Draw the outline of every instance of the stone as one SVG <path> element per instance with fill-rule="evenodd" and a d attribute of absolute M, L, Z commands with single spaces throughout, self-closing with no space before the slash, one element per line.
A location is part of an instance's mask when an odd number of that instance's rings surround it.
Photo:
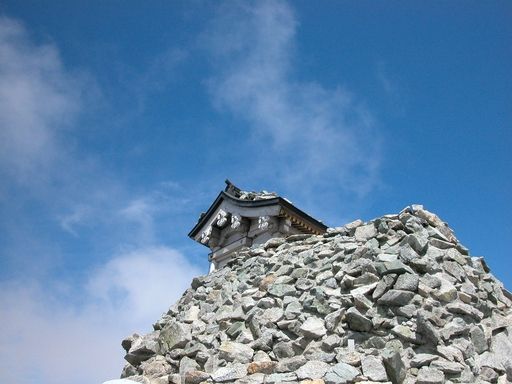
<path fill-rule="evenodd" d="M 377 287 L 378 283 L 376 282 L 374 282 L 374 283 L 366 285 L 361 286 L 350 291 L 350 294 L 354 296 L 361 295 L 366 295 L 370 293 Z"/>
<path fill-rule="evenodd" d="M 308 361 L 296 371 L 296 374 L 299 379 L 318 379 L 323 377 L 327 371 L 329 369 L 330 365 L 324 362 L 320 361 Z"/>
<path fill-rule="evenodd" d="M 285 284 L 273 284 L 268 288 L 268 292 L 272 295 L 278 297 L 282 297 L 286 296 L 295 295 L 296 291 L 296 289 L 293 285 Z"/>
<path fill-rule="evenodd" d="M 293 347 L 293 343 L 289 342 L 282 341 L 275 344 L 273 348 L 273 351 L 275 355 L 278 359 L 281 359 L 295 356 L 295 352 Z"/>
<path fill-rule="evenodd" d="M 124 347 L 129 347 L 128 352 L 125 356 L 125 360 L 134 365 L 139 365 L 140 363 L 149 359 L 153 356 L 160 352 L 161 347 L 158 338 L 159 333 L 155 332 L 148 335 L 142 337 L 138 335 L 134 335 L 128 342 L 123 341 Z"/>
<path fill-rule="evenodd" d="M 488 343 L 484 332 L 481 327 L 477 326 L 473 326 L 470 330 L 471 341 L 472 341 L 474 347 L 476 352 L 480 354 L 488 350 Z"/>
<path fill-rule="evenodd" d="M 418 258 L 419 258 L 419 254 L 408 244 L 406 244 L 400 248 L 400 259 L 408 263 Z"/>
<path fill-rule="evenodd" d="M 141 363 L 139 367 L 139 371 L 141 371 L 143 375 L 151 377 L 161 377 L 173 372 L 173 368 L 166 360 L 164 356 L 158 355 Z"/>
<path fill-rule="evenodd" d="M 407 248 L 406 245 L 407 245 L 416 253 L 416 257 L 424 253 L 428 243 L 428 234 L 422 234 L 417 233 L 413 234 L 410 234 L 404 237 L 401 243 L 403 249 Z"/>
<path fill-rule="evenodd" d="M 200 368 L 196 361 L 195 360 L 185 356 L 185 357 L 181 358 L 180 362 L 179 363 L 179 373 L 182 378 L 184 378 L 186 374 L 187 373 L 191 371 L 195 371 L 199 369 Z"/>
<path fill-rule="evenodd" d="M 401 358 L 400 353 L 397 349 L 391 348 L 385 348 L 381 354 L 386 372 L 389 379 L 394 383 L 402 383 L 406 376 L 406 369 L 404 363 Z"/>
<path fill-rule="evenodd" d="M 324 380 L 326 384 L 350 383 L 354 381 L 355 378 L 360 375 L 360 371 L 356 368 L 350 365 L 343 362 L 340 362 L 330 368 L 329 372 L 325 376 Z"/>
<path fill-rule="evenodd" d="M 425 340 L 433 345 L 437 345 L 441 338 L 439 332 L 428 319 L 425 311 L 419 311 L 417 315 L 417 319 L 416 324 L 417 332 L 421 334 L 425 339 Z"/>
<path fill-rule="evenodd" d="M 369 225 L 360 226 L 356 228 L 355 233 L 355 239 L 358 241 L 365 241 L 370 238 L 375 237 L 377 234 L 377 230 L 373 224 L 369 224 Z"/>
<path fill-rule="evenodd" d="M 350 329 L 357 331 L 365 332 L 369 332 L 373 326 L 372 321 L 360 313 L 355 307 L 352 307 L 347 310 L 345 315 L 347 323 Z"/>
<path fill-rule="evenodd" d="M 409 303 L 414 296 L 413 292 L 401 290 L 391 289 L 378 299 L 377 302 L 382 305 L 393 306 L 403 306 Z"/>
<path fill-rule="evenodd" d="M 220 345 L 219 350 L 219 357 L 229 362 L 233 362 L 247 363 L 251 361 L 254 353 L 254 350 L 250 347 L 246 345 L 240 343 L 229 341 L 225 341 Z"/>
<path fill-rule="evenodd" d="M 398 290 L 403 290 L 415 292 L 417 291 L 419 282 L 419 276 L 415 274 L 405 273 L 398 276 L 398 277 L 393 288 L 393 289 Z"/>
<path fill-rule="evenodd" d="M 273 307 L 265 310 L 259 319 L 259 320 L 262 324 L 271 323 L 276 323 L 282 319 L 284 315 L 284 312 L 281 308 L 277 307 Z"/>
<path fill-rule="evenodd" d="M 416 368 L 420 368 L 424 366 L 428 365 L 433 361 L 439 358 L 439 356 L 431 354 L 425 353 L 419 353 L 421 354 L 417 354 L 411 359 L 410 363 L 411 367 Z"/>
<path fill-rule="evenodd" d="M 457 374 L 461 372 L 462 372 L 463 368 L 462 364 L 455 362 L 437 359 L 430 364 L 430 368 L 438 369 L 439 370 L 445 373 L 452 374 Z"/>
<path fill-rule="evenodd" d="M 402 324 L 400 324 L 392 328 L 391 332 L 395 335 L 406 341 L 414 343 L 416 343 L 417 340 L 415 332 L 412 331 L 411 328 Z"/>
<path fill-rule="evenodd" d="M 268 375 L 266 375 L 264 380 L 265 384 L 267 384 L 296 383 L 297 377 L 298 376 L 294 373 L 289 372 L 291 373 L 275 373 Z"/>
<path fill-rule="evenodd" d="M 258 362 L 253 362 L 248 365 L 247 369 L 247 373 L 250 375 L 250 374 L 259 373 L 270 374 L 274 373 L 278 363 L 274 361 L 262 361 Z"/>
<path fill-rule="evenodd" d="M 445 383 L 445 377 L 443 372 L 439 370 L 431 368 L 426 367 L 422 367 L 418 372 L 416 384 L 441 384 Z"/>
<path fill-rule="evenodd" d="M 203 382 L 208 380 L 211 376 L 207 373 L 202 371 L 190 371 L 185 374 L 184 383 L 185 384 L 199 384 Z"/>
<path fill-rule="evenodd" d="M 395 254 L 390 254 L 382 253 L 377 255 L 377 260 L 383 262 L 393 262 L 398 260 L 398 256 Z"/>
<path fill-rule="evenodd" d="M 381 358 L 376 356 L 368 355 L 361 358 L 361 363 L 363 375 L 374 381 L 386 381 L 388 380 L 386 371 Z"/>
<path fill-rule="evenodd" d="M 289 357 L 291 358 L 285 358 L 280 360 L 276 369 L 277 372 L 288 372 L 295 371 L 305 364 L 306 364 L 307 361 L 305 357 L 301 355 L 297 355 L 299 356 Z"/>
<path fill-rule="evenodd" d="M 324 324 L 323 320 L 316 317 L 309 317 L 302 325 L 300 328 L 301 334 L 308 338 L 316 339 L 321 337 L 325 335 L 327 331 Z"/>
<path fill-rule="evenodd" d="M 328 314 L 325 318 L 325 326 L 327 330 L 331 332 L 335 330 L 335 329 L 338 325 L 344 313 L 344 310 L 338 310 Z"/>
<path fill-rule="evenodd" d="M 200 312 L 200 308 L 197 306 L 191 306 L 185 313 L 183 319 L 183 321 L 187 323 L 191 323 L 197 320 Z"/>
<path fill-rule="evenodd" d="M 293 319 L 297 317 L 303 312 L 303 308 L 301 303 L 298 301 L 293 301 L 287 305 L 284 312 L 284 315 L 286 319 Z"/>
<path fill-rule="evenodd" d="M 379 262 L 374 265 L 377 269 L 380 275 L 395 274 L 410 273 L 414 273 L 414 271 L 409 267 L 397 259 L 396 261 L 386 262 Z"/>
<path fill-rule="evenodd" d="M 493 383 L 497 382 L 497 381 L 499 377 L 498 373 L 493 369 L 489 367 L 483 366 L 485 367 L 481 367 L 480 371 L 480 375 L 482 379 L 488 382 Z"/>
<path fill-rule="evenodd" d="M 484 316 L 482 312 L 470 305 L 459 302 L 455 301 L 457 302 L 448 303 L 445 308 L 451 313 L 467 315 L 472 317 L 476 320 L 478 321 L 482 320 Z"/>
<path fill-rule="evenodd" d="M 154 331 L 144 336 L 132 335 L 121 342 L 128 361 L 120 377 L 147 384 L 196 384 L 213 383 L 256 384 L 320 384 L 364 382 L 371 383 L 504 383 L 512 381 L 512 296 L 492 274 L 482 258 L 467 256 L 468 251 L 456 239 L 447 225 L 414 205 L 398 215 L 387 215 L 372 221 L 334 230 L 325 235 L 310 235 L 272 241 L 236 251 L 228 264 L 193 281 L 180 300 L 167 311 L 153 326 Z"/>
<path fill-rule="evenodd" d="M 211 378 L 216 382 L 224 382 L 239 379 L 247 375 L 247 364 L 236 363 L 234 364 L 229 364 L 224 367 L 219 368 L 211 374 Z"/>

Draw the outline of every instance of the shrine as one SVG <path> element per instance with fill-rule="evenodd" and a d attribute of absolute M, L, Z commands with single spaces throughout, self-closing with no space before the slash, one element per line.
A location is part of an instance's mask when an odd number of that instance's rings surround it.
<path fill-rule="evenodd" d="M 245 192 L 226 179 L 226 188 L 217 197 L 206 212 L 201 215 L 197 223 L 189 233 L 189 237 L 209 248 L 210 271 L 222 267 L 229 261 L 232 254 L 242 248 L 262 244 L 272 238 L 288 236 L 294 234 L 323 234 L 328 227 L 296 207 L 288 200 L 272 192 Z"/>

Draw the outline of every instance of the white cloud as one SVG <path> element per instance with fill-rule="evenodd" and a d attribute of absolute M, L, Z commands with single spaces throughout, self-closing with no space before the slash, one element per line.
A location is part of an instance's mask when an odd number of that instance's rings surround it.
<path fill-rule="evenodd" d="M 56 384 L 73 382 L 79 384 L 99 383 L 119 376 L 123 365 L 120 341 L 134 331 L 148 332 L 151 324 L 180 296 L 190 283 L 191 279 L 202 272 L 192 265 L 177 251 L 164 247 L 150 247 L 118 255 L 92 273 L 86 285 L 71 302 L 62 297 L 72 294 L 58 284 L 40 284 L 25 282 L 1 283 L 0 310 L 0 382 L 15 384 L 50 383 Z"/>
<path fill-rule="evenodd" d="M 80 76 L 64 67 L 54 44 L 35 42 L 21 23 L 0 16 L 0 175 L 7 176 L 0 188 L 0 202 L 3 213 L 1 228 L 10 243 L 0 245 L 0 258 L 16 261 L 17 270 L 7 270 L 16 280 L 0 281 L 0 382 L 16 384 L 49 383 L 98 383 L 119 375 L 123 365 L 120 341 L 133 331 L 148 332 L 151 325 L 179 296 L 193 277 L 202 272 L 177 251 L 160 245 L 155 223 L 163 212 L 176 213 L 186 205 L 177 183 L 169 182 L 139 194 L 134 193 L 84 148 L 76 148 L 68 133 L 79 128 L 78 119 L 87 104 L 82 101 L 83 84 Z M 74 256 L 73 250 L 82 247 L 93 252 L 88 260 L 80 265 L 86 270 L 65 270 L 66 266 L 75 265 L 65 259 Z M 128 247 L 133 250 L 116 254 L 92 273 L 87 269 L 111 249 L 124 249 Z M 140 84 L 147 83 L 148 88 L 156 87 L 154 77 L 159 68 L 180 55 L 167 55 Z M 75 238 L 69 242 L 50 226 L 56 223 Z M 86 283 L 82 283 L 83 274 L 89 273 Z M 52 282 L 48 276 L 58 276 Z"/>
<path fill-rule="evenodd" d="M 50 44 L 35 45 L 31 42 L 24 27 L 20 23 L 5 17 L 0 17 L 0 169 L 19 179 L 31 178 L 57 161 L 62 153 L 62 149 L 58 143 L 58 133 L 73 121 L 80 109 L 80 90 L 76 79 L 68 75 L 61 62 L 56 48 Z"/>
<path fill-rule="evenodd" d="M 220 109 L 225 108 L 249 122 L 253 138 L 261 149 L 254 160 L 263 165 L 264 171 L 268 173 L 270 169 L 295 188 L 299 186 L 304 190 L 308 185 L 316 187 L 335 181 L 338 188 L 362 194 L 369 192 L 378 182 L 379 154 L 379 140 L 374 130 L 375 123 L 367 109 L 356 101 L 351 93 L 340 87 L 326 87 L 317 82 L 309 82 L 297 79 L 295 67 L 298 63 L 295 46 L 295 37 L 298 25 L 298 21 L 292 9 L 285 1 L 262 1 L 251 4 L 240 3 L 236 6 L 230 3 L 222 8 L 206 39 L 216 62 L 217 75 L 210 80 L 210 89 L 215 103 Z"/>

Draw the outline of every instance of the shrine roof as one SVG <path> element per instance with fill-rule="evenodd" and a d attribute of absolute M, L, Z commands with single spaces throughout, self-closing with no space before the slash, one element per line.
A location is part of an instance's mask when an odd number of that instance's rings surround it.
<path fill-rule="evenodd" d="M 205 213 L 202 213 L 196 224 L 189 233 L 188 236 L 193 238 L 210 219 L 224 200 L 230 201 L 233 205 L 241 207 L 261 207 L 278 205 L 300 218 L 316 227 L 323 232 L 327 229 L 327 226 L 320 221 L 312 217 L 292 204 L 291 202 L 284 198 L 279 196 L 274 192 L 260 191 L 262 192 L 249 192 L 241 190 L 228 180 L 226 180 L 226 187 L 224 191 L 221 191 L 217 197 Z"/>

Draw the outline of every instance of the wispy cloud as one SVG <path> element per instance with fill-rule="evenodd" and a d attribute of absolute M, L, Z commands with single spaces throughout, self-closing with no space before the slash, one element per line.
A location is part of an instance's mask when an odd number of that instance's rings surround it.
<path fill-rule="evenodd" d="M 0 175 L 3 179 L 0 188 L 0 263 L 17 266 L 7 275 L 1 274 L 0 321 L 3 325 L 0 330 L 0 382 L 19 384 L 44 383 L 94 383 L 118 376 L 123 366 L 120 340 L 132 331 L 149 331 L 150 324 L 181 294 L 193 277 L 204 272 L 164 241 L 157 231 L 163 213 L 179 215 L 186 199 L 178 184 L 171 181 L 156 185 L 134 188 L 127 185 L 85 147 L 76 148 L 73 136 L 83 128 L 79 120 L 90 106 L 82 100 L 85 84 L 82 75 L 64 66 L 56 46 L 50 43 L 36 43 L 24 26 L 15 20 L 3 17 L 0 21 Z M 181 59 L 179 52 L 161 56 L 138 85 L 154 90 L 159 87 L 155 79 L 160 68 Z M 87 259 L 78 271 L 73 261 L 85 255 Z M 94 370 L 84 370 L 84 366 L 94 366 Z M 68 272 L 70 264 L 76 269 Z"/>
<path fill-rule="evenodd" d="M 368 193 L 378 184 L 378 173 L 380 161 L 380 143 L 375 131 L 376 123 L 367 108 L 349 91 L 339 86 L 325 86 L 319 82 L 300 79 L 296 76 L 295 66 L 300 65 L 296 52 L 296 34 L 299 23 L 293 9 L 284 1 L 263 1 L 249 4 L 244 2 L 227 4 L 221 8 L 206 38 L 211 54 L 215 61 L 216 75 L 211 78 L 209 84 L 214 103 L 219 108 L 228 110 L 238 117 L 248 122 L 252 138 L 261 150 L 256 152 L 255 163 L 263 164 L 265 171 L 271 170 L 296 189 L 299 185 L 303 191 L 320 188 L 328 182 L 340 189 L 361 195 Z"/>
<path fill-rule="evenodd" d="M 201 273 L 195 266 L 190 264 L 181 253 L 166 247 L 149 247 L 118 255 L 92 272 L 81 291 L 80 306 L 67 300 L 77 289 L 55 284 L 40 284 L 27 282 L 9 283 L 0 283 L 1 294 L 0 299 L 0 320 L 3 324 L 0 331 L 0 382 L 16 384 L 45 383 L 63 384 L 71 382 L 79 384 L 100 383 L 107 379 L 118 377 L 123 366 L 120 340 L 126 336 L 126 329 L 144 333 L 150 331 L 150 326 L 166 310 L 165 305 L 169 305 L 178 299 L 193 277 Z M 95 369 L 83 369 L 88 366 Z"/>
<path fill-rule="evenodd" d="M 62 149 L 59 145 L 59 134 L 63 129 L 67 128 L 80 111 L 80 93 L 81 89 L 78 79 L 68 75 L 63 67 L 57 50 L 52 44 L 34 45 L 23 26 L 16 21 L 5 17 L 0 17 L 0 170 L 20 180 L 40 176 L 40 172 L 45 170 L 59 159 L 62 154 Z"/>

